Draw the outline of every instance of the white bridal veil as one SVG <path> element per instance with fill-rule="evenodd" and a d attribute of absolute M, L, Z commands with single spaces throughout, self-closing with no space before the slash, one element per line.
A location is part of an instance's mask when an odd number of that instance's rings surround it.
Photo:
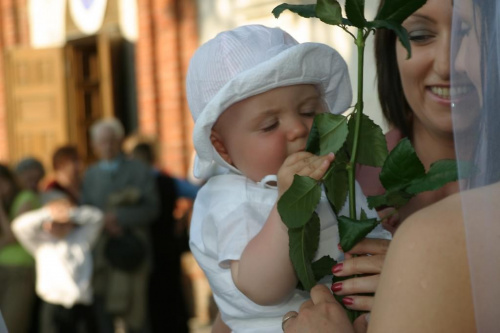
<path fill-rule="evenodd" d="M 452 51 L 452 90 L 453 106 L 452 110 L 456 150 L 460 173 L 469 173 L 468 179 L 461 184 L 461 193 L 468 257 L 471 279 L 477 332 L 500 332 L 500 37 L 500 5 L 497 0 L 454 0 Z"/>

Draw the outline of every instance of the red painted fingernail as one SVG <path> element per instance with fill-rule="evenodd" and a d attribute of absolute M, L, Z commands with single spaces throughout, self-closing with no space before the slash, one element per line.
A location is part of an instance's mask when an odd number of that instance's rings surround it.
<path fill-rule="evenodd" d="M 353 305 L 354 301 L 355 300 L 349 297 L 344 297 L 342 300 L 343 304 L 347 306 Z"/>
<path fill-rule="evenodd" d="M 337 282 L 332 285 L 331 290 L 334 292 L 338 292 L 342 290 L 342 284 L 341 282 Z"/>
<path fill-rule="evenodd" d="M 335 265 L 332 268 L 332 273 L 335 274 L 341 272 L 343 268 L 343 263 L 339 263 Z"/>

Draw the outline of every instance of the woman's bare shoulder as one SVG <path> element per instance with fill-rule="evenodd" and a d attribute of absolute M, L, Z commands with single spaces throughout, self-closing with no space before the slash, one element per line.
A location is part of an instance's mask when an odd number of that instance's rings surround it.
<path fill-rule="evenodd" d="M 370 332 L 474 332 L 474 320 L 467 260 L 460 195 L 453 195 L 445 199 L 415 213 L 406 220 L 397 231 L 388 252 L 374 306 Z"/>

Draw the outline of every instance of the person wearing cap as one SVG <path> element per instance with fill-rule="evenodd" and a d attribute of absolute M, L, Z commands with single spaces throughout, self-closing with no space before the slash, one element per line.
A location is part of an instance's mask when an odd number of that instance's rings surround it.
<path fill-rule="evenodd" d="M 12 230 L 19 242 L 34 256 L 36 264 L 36 291 L 42 301 L 41 310 L 40 332 L 44 333 L 57 332 L 78 332 L 78 327 L 83 326 L 86 332 L 99 332 L 93 305 L 92 286 L 91 281 L 93 268 L 92 247 L 97 239 L 104 223 L 103 214 L 99 209 L 89 206 L 76 206 L 61 192 L 53 190 L 43 194 L 44 207 L 22 214 L 12 222 Z"/>
<path fill-rule="evenodd" d="M 288 230 L 281 220 L 276 207 L 277 200 L 292 184 L 294 173 L 320 180 L 334 158 L 333 154 L 318 157 L 304 150 L 315 115 L 323 112 L 342 113 L 349 107 L 352 97 L 346 63 L 337 52 L 327 45 L 316 43 L 299 43 L 283 30 L 259 25 L 248 25 L 221 33 L 198 49 L 191 60 L 187 76 L 187 99 L 195 123 L 193 137 L 196 153 L 195 176 L 202 177 L 216 164 L 228 170 L 225 174 L 211 177 L 199 192 L 195 201 L 190 232 L 190 249 L 209 280 L 223 322 L 234 332 L 280 332 L 283 313 L 298 308 L 309 296 L 307 292 L 295 289 L 298 281 L 289 258 Z M 315 259 L 328 255 L 337 260 L 342 259 L 342 254 L 337 247 L 339 239 L 336 219 L 324 192 L 317 210 L 321 223 L 320 245 Z M 376 212 L 367 207 L 366 200 L 358 186 L 357 195 L 358 210 L 362 208 L 371 217 L 376 217 Z M 391 234 L 378 227 L 369 236 L 388 239 Z M 331 279 L 327 277 L 321 283 L 331 283 Z M 342 210 L 349 210 L 347 203 Z"/>

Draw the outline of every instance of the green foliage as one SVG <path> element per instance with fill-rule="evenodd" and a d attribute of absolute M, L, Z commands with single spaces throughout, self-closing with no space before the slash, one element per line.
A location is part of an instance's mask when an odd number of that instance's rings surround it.
<path fill-rule="evenodd" d="M 316 5 L 314 4 L 302 5 L 293 5 L 285 3 L 283 3 L 273 9 L 272 14 L 277 18 L 280 16 L 283 11 L 288 10 L 301 16 L 305 18 L 310 18 L 317 17 L 316 14 L 316 10 L 315 12 Z"/>
<path fill-rule="evenodd" d="M 324 256 L 312 263 L 311 268 L 312 266 L 312 271 L 316 281 L 317 281 L 324 277 L 331 274 L 331 270 L 333 266 L 337 264 L 337 262 L 329 256 Z M 305 290 L 305 289 L 301 282 L 299 280 L 297 287 L 298 289 Z"/>
<path fill-rule="evenodd" d="M 391 152 L 387 158 L 380 174 L 380 179 L 386 191 L 383 195 L 369 197 L 368 201 L 370 208 L 385 206 L 389 206 L 399 208 L 406 204 L 412 197 L 421 192 L 437 190 L 448 183 L 459 179 L 456 160 L 443 160 L 437 161 L 431 165 L 427 174 L 424 167 L 420 161 L 409 140 L 405 138 L 401 140 L 398 144 Z M 467 176 L 466 172 L 463 176 Z"/>
<path fill-rule="evenodd" d="M 280 199 L 277 206 L 280 216 L 287 226 L 289 228 L 294 228 L 303 227 L 308 222 L 320 200 L 321 194 L 321 188 L 318 184 L 317 181 L 309 177 L 295 175 L 294 180 L 289 190 L 284 193 Z"/>
<path fill-rule="evenodd" d="M 430 191 L 437 190 L 445 184 L 453 181 L 459 178 L 458 173 L 457 165 L 455 160 L 439 160 L 432 164 L 431 165 L 429 170 L 426 175 L 420 178 L 413 180 L 409 186 L 408 185 L 407 191 L 412 194 L 417 194 L 426 191 Z"/>
<path fill-rule="evenodd" d="M 316 16 L 323 22 L 332 25 L 337 25 L 342 23 L 342 12 L 341 8 L 339 4 L 336 0 L 318 0 L 315 10 L 316 10 Z"/>
<path fill-rule="evenodd" d="M 347 18 L 348 18 L 352 25 L 356 27 L 361 29 L 365 27 L 367 22 L 364 16 L 365 0 L 346 0 L 345 5 L 345 9 Z"/>
<path fill-rule="evenodd" d="M 289 252 L 292 259 L 292 263 L 299 279 L 305 289 L 310 290 L 316 283 L 316 277 L 314 274 L 311 262 L 318 247 L 320 232 L 320 220 L 316 213 L 313 213 L 312 217 L 304 226 L 296 228 L 291 228 L 288 230 L 289 240 Z"/>
<path fill-rule="evenodd" d="M 397 34 L 398 38 L 407 51 L 407 59 L 411 58 L 411 47 L 408 33 L 406 29 L 400 25 L 391 21 L 385 20 L 375 20 L 367 23 L 367 27 L 374 29 L 379 29 L 383 28 L 392 30 Z"/>
<path fill-rule="evenodd" d="M 383 166 L 383 168 L 380 174 L 380 179 L 382 184 L 386 190 L 398 190 L 407 187 L 412 180 L 419 178 L 425 175 L 425 170 L 410 142 L 408 138 L 403 138 L 388 156 Z"/>
<path fill-rule="evenodd" d="M 340 243 L 341 247 L 344 252 L 348 252 L 355 245 L 374 229 L 379 223 L 375 218 L 371 219 L 361 220 L 357 220 L 344 216 L 338 216 L 338 224 L 340 239 Z"/>
<path fill-rule="evenodd" d="M 345 116 L 326 113 L 319 114 L 315 117 L 314 122 L 318 131 L 319 137 L 319 154 L 324 155 L 331 152 L 336 153 L 343 145 L 347 137 L 348 133 L 347 119 Z"/>
<path fill-rule="evenodd" d="M 376 16 L 374 20 L 389 21 L 399 25 L 403 23 L 403 21 L 425 4 L 427 0 L 384 0 L 384 4 Z"/>
<path fill-rule="evenodd" d="M 327 174 L 324 178 L 323 183 L 325 187 L 327 197 L 335 213 L 338 214 L 344 205 L 348 194 L 348 181 L 347 166 L 349 161 L 345 149 L 341 149 L 336 155 L 334 162 L 332 163 L 331 168 Z"/>
<path fill-rule="evenodd" d="M 376 124 L 366 115 L 362 113 L 361 118 L 361 123 L 359 137 L 361 141 L 358 148 L 357 162 L 361 164 L 376 167 L 380 167 L 383 165 L 388 153 L 386 140 L 381 128 Z M 355 125 L 356 118 L 353 114 L 349 119 L 348 127 L 349 133 L 346 144 L 348 153 L 352 153 L 354 141 Z"/>
<path fill-rule="evenodd" d="M 400 207 L 407 203 L 413 196 L 424 191 L 435 190 L 447 183 L 456 180 L 458 176 L 455 161 L 440 161 L 433 164 L 427 173 L 415 152 L 409 140 L 404 139 L 388 154 L 385 138 L 380 128 L 370 118 L 363 114 L 362 88 L 363 84 L 363 54 L 365 43 L 371 32 L 380 29 L 389 29 L 395 32 L 411 57 L 411 48 L 408 32 L 400 24 L 411 14 L 425 4 L 426 0 L 386 0 L 373 21 L 367 21 L 364 15 L 365 0 L 345 0 L 345 12 L 347 17 L 342 17 L 341 5 L 335 0 L 317 0 L 316 4 L 299 5 L 281 4 L 272 11 L 277 19 L 285 9 L 307 18 L 319 18 L 323 23 L 339 26 L 355 39 L 355 44 L 358 49 L 358 94 L 355 109 L 349 118 L 340 115 L 322 114 L 315 118 L 307 143 L 306 150 L 314 154 L 322 155 L 333 152 L 336 156 L 334 161 L 320 183 L 307 177 L 295 176 L 292 186 L 278 201 L 278 210 L 284 222 L 289 227 L 290 247 L 290 257 L 302 285 L 307 291 L 325 274 L 330 274 L 333 258 L 323 258 L 314 263 L 312 261 L 319 245 L 320 222 L 315 210 L 321 196 L 321 182 L 324 186 L 328 200 L 337 216 L 349 197 L 355 204 L 354 193 L 355 170 L 357 163 L 375 167 L 381 167 L 380 180 L 386 191 L 383 195 L 367 198 L 370 208 L 386 206 Z M 340 243 L 344 251 L 348 251 L 378 225 L 379 221 L 367 218 L 367 213 L 362 210 L 360 216 L 338 216 Z M 349 25 L 358 28 L 358 33 L 354 34 L 348 29 Z M 351 206 L 351 215 L 356 215 L 355 207 Z M 356 317 L 356 312 L 349 311 L 352 318 Z"/>

